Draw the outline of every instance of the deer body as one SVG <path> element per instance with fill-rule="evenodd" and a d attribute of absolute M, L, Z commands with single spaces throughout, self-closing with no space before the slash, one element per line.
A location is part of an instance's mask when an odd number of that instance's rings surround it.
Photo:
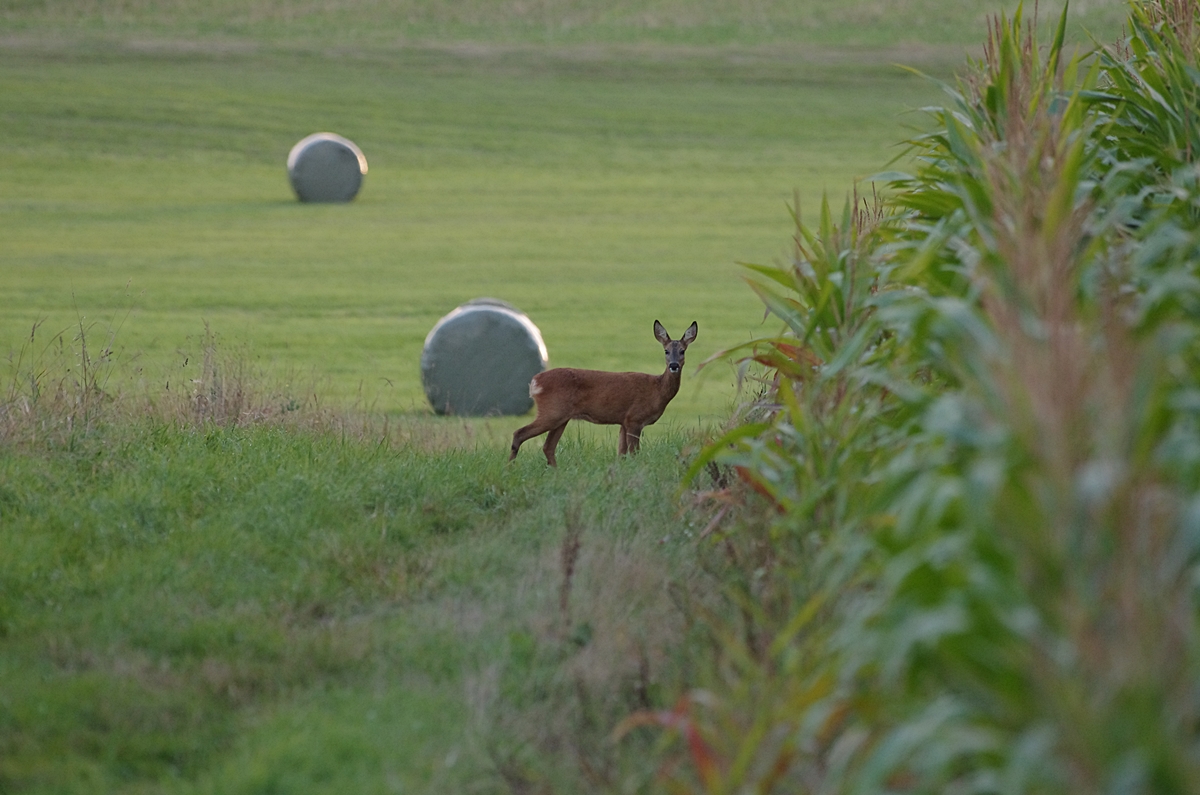
<path fill-rule="evenodd" d="M 679 341 L 671 340 L 659 322 L 654 323 L 655 338 L 663 345 L 667 360 L 667 370 L 659 376 L 633 372 L 618 373 L 570 368 L 552 369 L 534 376 L 529 389 L 537 408 L 536 420 L 514 432 L 510 460 L 514 459 L 524 441 L 548 433 L 543 449 L 549 465 L 556 466 L 555 450 L 568 422 L 577 419 L 599 424 L 620 425 L 618 450 L 621 455 L 638 451 L 642 429 L 660 419 L 669 401 L 678 393 L 686 348 L 696 337 L 697 327 L 694 322 Z"/>

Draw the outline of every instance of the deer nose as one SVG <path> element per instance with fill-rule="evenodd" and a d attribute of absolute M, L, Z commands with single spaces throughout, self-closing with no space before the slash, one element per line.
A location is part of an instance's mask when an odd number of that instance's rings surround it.
<path fill-rule="evenodd" d="M 670 372 L 675 373 L 680 371 L 680 364 L 673 362 L 669 364 L 669 368 Z"/>

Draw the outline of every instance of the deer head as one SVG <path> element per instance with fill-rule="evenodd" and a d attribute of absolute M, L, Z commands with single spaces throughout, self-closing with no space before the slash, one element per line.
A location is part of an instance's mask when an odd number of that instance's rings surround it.
<path fill-rule="evenodd" d="M 685 361 L 685 352 L 689 344 L 695 340 L 698 330 L 696 322 L 692 323 L 679 340 L 672 340 L 660 322 L 656 320 L 653 327 L 655 338 L 663 345 L 666 358 L 668 371 L 673 374 L 680 374 Z"/>

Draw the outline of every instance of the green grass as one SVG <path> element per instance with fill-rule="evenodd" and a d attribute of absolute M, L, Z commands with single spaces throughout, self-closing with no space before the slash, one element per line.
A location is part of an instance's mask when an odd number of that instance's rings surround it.
<path fill-rule="evenodd" d="M 991 5 L 924 3 L 883 14 L 865 3 L 824 4 L 632 4 L 603 10 L 587 2 L 538 5 L 536 14 L 503 4 L 284 4 L 264 1 L 250 4 L 48 2 L 0 6 L 0 209 L 6 220 L 0 248 L 6 276 L 0 292 L 0 350 L 16 350 L 38 320 L 47 335 L 80 325 L 118 330 L 119 354 L 147 383 L 161 385 L 174 378 L 207 324 L 228 343 L 245 344 L 265 369 L 314 383 L 324 399 L 397 413 L 425 409 L 417 363 L 424 336 L 440 316 L 465 300 L 489 294 L 514 302 L 541 327 L 554 365 L 657 371 L 659 354 L 648 329 L 657 317 L 671 330 L 700 322 L 693 360 L 760 334 L 754 297 L 740 285 L 736 261 L 770 262 L 787 252 L 793 194 L 810 210 L 828 190 L 838 202 L 854 181 L 882 169 L 920 116 L 909 112 L 938 96 L 934 86 L 895 67 L 896 60 L 947 74 Z M 316 129 L 341 132 L 363 147 L 371 168 L 359 198 L 349 206 L 301 206 L 292 197 L 283 164 L 290 145 Z M 689 417 L 722 415 L 729 405 L 733 378 L 726 370 L 686 383 L 674 409 Z M 579 18 L 559 45 L 544 37 L 547 18 Z M 913 24 L 913 14 L 971 30 L 969 39 Z M 837 25 L 870 32 L 859 49 L 828 49 L 846 43 Z M 1099 24 L 1119 3 L 1088 4 L 1080 21 Z M 702 46 L 676 46 L 670 30 L 685 38 L 703 27 Z"/>
<path fill-rule="evenodd" d="M 299 56 L 157 57 L 122 54 L 70 57 L 0 52 L 0 207 L 8 221 L 0 250 L 7 267 L 0 299 L 0 339 L 15 350 L 38 319 L 47 333 L 90 322 L 117 328 L 120 352 L 161 385 L 182 362 L 207 324 L 228 343 L 246 343 L 267 369 L 300 374 L 337 402 L 363 401 L 385 411 L 424 410 L 417 363 L 424 336 L 439 317 L 463 301 L 486 294 L 509 300 L 531 315 L 543 332 L 553 364 L 656 372 L 662 358 L 649 327 L 657 317 L 675 334 L 695 319 L 701 330 L 691 361 L 762 332 L 753 294 L 740 284 L 736 260 L 772 261 L 787 250 L 793 189 L 800 192 L 802 207 L 815 207 L 823 190 L 842 195 L 857 178 L 882 168 L 905 133 L 902 112 L 934 94 L 930 84 L 885 64 L 815 65 L 785 61 L 745 65 L 702 58 L 577 62 L 531 53 L 473 58 L 433 52 L 399 52 L 385 59 L 331 59 Z M 358 200 L 346 206 L 302 206 L 292 198 L 282 163 L 292 142 L 320 128 L 345 133 L 365 150 L 371 167 Z M 718 414 L 729 404 L 732 377 L 724 371 L 702 383 L 689 378 L 673 409 L 690 417 Z"/>
<path fill-rule="evenodd" d="M 669 624 L 638 626 L 665 597 L 663 577 L 689 588 L 688 514 L 678 512 L 678 435 L 630 460 L 614 462 L 611 449 L 567 435 L 556 472 L 529 454 L 510 467 L 487 446 L 435 450 L 277 428 L 177 428 L 145 422 L 79 437 L 51 454 L 7 450 L 0 458 L 0 644 L 0 787 L 7 791 L 297 792 L 328 787 L 343 792 L 452 791 L 471 784 L 489 791 L 499 783 L 481 743 L 502 744 L 520 736 L 495 737 L 489 727 L 507 713 L 537 709 L 547 695 L 524 692 L 530 681 L 551 682 L 557 666 L 574 660 L 601 684 L 628 678 L 629 633 L 651 633 L 640 642 L 654 650 L 676 635 Z M 566 618 L 560 612 L 560 546 L 575 527 L 582 543 Z M 583 645 L 565 640 L 572 627 L 588 635 Z M 598 699 L 624 703 L 597 687 Z"/>
<path fill-rule="evenodd" d="M 661 44 L 703 46 L 807 45 L 885 47 L 902 44 L 975 46 L 986 16 L 1003 8 L 1011 12 L 1018 3 L 980 0 L 898 0 L 886 4 L 870 0 L 844 0 L 834 3 L 811 0 L 630 0 L 600 4 L 592 0 L 458 0 L 404 0 L 383 4 L 367 0 L 217 0 L 202 4 L 191 1 L 96 0 L 8 0 L 0 6 L 0 20 L 16 34 L 43 36 L 85 35 L 102 39 L 126 36 L 268 42 L 290 46 L 331 47 L 393 46 L 397 41 L 474 41 L 549 44 Z M 1115 0 L 1075 0 L 1072 21 L 1103 33 L 1113 33 L 1124 19 L 1124 4 Z M 1062 3 L 1042 2 L 1044 18 L 1055 18 Z"/>

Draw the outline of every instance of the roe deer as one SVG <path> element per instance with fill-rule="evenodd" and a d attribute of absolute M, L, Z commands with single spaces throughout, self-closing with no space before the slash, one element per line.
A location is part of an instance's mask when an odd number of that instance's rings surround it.
<path fill-rule="evenodd" d="M 530 391 L 537 408 L 536 420 L 514 432 L 509 461 L 513 460 L 525 441 L 548 432 L 543 448 L 548 464 L 556 467 L 555 449 L 569 421 L 579 419 L 598 424 L 620 424 L 619 454 L 635 453 L 638 449 L 643 428 L 657 421 L 679 389 L 686 348 L 695 340 L 698 329 L 694 321 L 679 340 L 673 341 L 657 319 L 653 326 L 655 338 L 664 346 L 668 369 L 660 376 L 631 372 L 618 373 L 570 368 L 556 368 L 538 374 L 531 380 Z"/>

